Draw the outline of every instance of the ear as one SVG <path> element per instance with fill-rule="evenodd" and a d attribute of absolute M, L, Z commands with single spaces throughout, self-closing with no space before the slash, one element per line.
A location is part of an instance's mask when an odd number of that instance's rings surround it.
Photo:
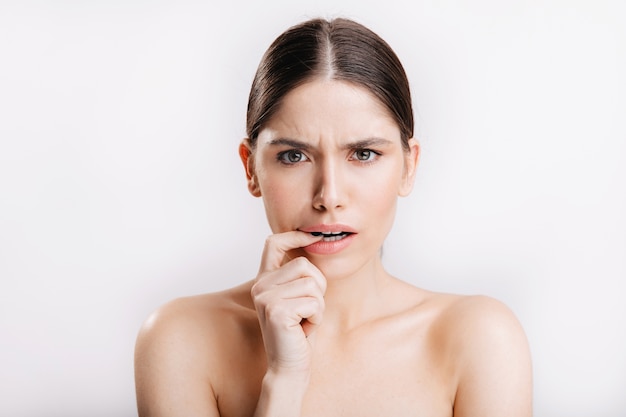
<path fill-rule="evenodd" d="M 244 167 L 246 173 L 247 183 L 249 191 L 253 196 L 257 197 L 261 197 L 261 192 L 258 183 L 254 168 L 254 152 L 250 143 L 248 139 L 244 139 L 239 146 L 239 155 Z"/>
<path fill-rule="evenodd" d="M 418 141 L 414 138 L 408 139 L 409 150 L 405 152 L 404 172 L 399 189 L 398 195 L 402 197 L 408 196 L 412 190 L 414 182 L 416 170 L 418 163 L 420 148 Z"/>

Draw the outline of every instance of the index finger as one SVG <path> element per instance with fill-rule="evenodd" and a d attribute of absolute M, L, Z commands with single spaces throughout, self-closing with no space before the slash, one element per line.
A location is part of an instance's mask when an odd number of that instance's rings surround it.
<path fill-rule="evenodd" d="M 309 233 L 298 231 L 291 231 L 270 235 L 266 240 L 259 272 L 264 272 L 274 270 L 280 267 L 285 256 L 288 251 L 294 249 L 304 247 L 321 240 L 324 236 L 314 236 Z"/>

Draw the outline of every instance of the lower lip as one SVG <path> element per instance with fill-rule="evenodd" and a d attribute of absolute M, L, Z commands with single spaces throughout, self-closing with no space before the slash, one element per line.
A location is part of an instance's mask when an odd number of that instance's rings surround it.
<path fill-rule="evenodd" d="M 340 240 L 332 241 L 327 241 L 321 240 L 313 244 L 307 246 L 303 248 L 306 252 L 314 254 L 320 254 L 325 255 L 334 254 L 339 252 L 346 248 L 352 241 L 357 234 L 350 234 Z"/>

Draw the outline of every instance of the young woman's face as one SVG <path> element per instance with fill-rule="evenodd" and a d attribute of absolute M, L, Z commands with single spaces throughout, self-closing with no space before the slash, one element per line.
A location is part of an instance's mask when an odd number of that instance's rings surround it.
<path fill-rule="evenodd" d="M 406 195 L 411 191 L 418 153 L 418 143 L 411 139 L 409 152 L 403 150 L 399 128 L 384 106 L 365 89 L 346 82 L 320 79 L 301 85 L 286 95 L 279 109 L 261 131 L 253 151 L 244 140 L 240 152 L 247 170 L 250 192 L 263 198 L 269 225 L 274 233 L 299 230 L 311 233 L 323 233 L 327 236 L 319 243 L 294 251 L 293 256 L 304 255 L 316 265 L 329 278 L 349 275 L 364 267 L 378 257 L 379 250 L 393 223 L 397 197 Z"/>

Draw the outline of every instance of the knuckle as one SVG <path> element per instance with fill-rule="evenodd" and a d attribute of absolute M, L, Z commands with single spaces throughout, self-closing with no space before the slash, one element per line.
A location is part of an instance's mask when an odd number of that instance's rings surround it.
<path fill-rule="evenodd" d="M 257 276 L 253 281 L 250 290 L 251 295 L 258 295 L 267 292 L 271 290 L 277 277 L 277 271 L 266 271 L 264 272 L 260 272 Z"/>
<path fill-rule="evenodd" d="M 257 298 L 264 293 L 264 288 L 263 283 L 259 280 L 257 280 L 252 286 L 250 292 L 251 296 L 255 299 Z"/>
<path fill-rule="evenodd" d="M 325 303 L 323 298 L 321 297 L 317 297 L 319 298 L 315 298 L 315 306 L 317 311 L 322 312 L 325 310 Z"/>
<path fill-rule="evenodd" d="M 306 269 L 309 267 L 310 263 L 306 257 L 300 256 L 301 257 L 294 258 L 292 262 L 294 262 L 295 266 L 299 269 Z"/>
<path fill-rule="evenodd" d="M 323 297 L 320 297 L 316 299 L 316 303 L 317 301 L 319 311 L 322 312 L 325 310 L 325 301 Z"/>
<path fill-rule="evenodd" d="M 311 297 L 308 301 L 307 299 L 307 303 L 309 307 L 312 311 L 318 311 L 320 306 L 320 304 L 319 300 L 315 297 Z"/>
<path fill-rule="evenodd" d="M 313 277 L 307 277 L 303 279 L 303 286 L 305 291 L 309 293 L 314 294 L 319 291 L 319 287 L 318 287 L 317 283 Z"/>
<path fill-rule="evenodd" d="M 320 286 L 322 293 L 325 293 L 327 288 L 327 283 L 325 278 L 321 278 L 323 279 L 320 279 Z"/>
<path fill-rule="evenodd" d="M 268 290 L 261 285 L 255 285 L 251 288 L 251 297 L 254 305 L 257 310 L 265 310 L 272 301 L 273 297 L 272 292 Z"/>
<path fill-rule="evenodd" d="M 271 321 L 275 321 L 279 318 L 283 318 L 286 314 L 286 310 L 285 306 L 280 303 L 271 303 L 265 306 L 265 316 L 267 320 Z"/>
<path fill-rule="evenodd" d="M 266 248 L 270 248 L 275 246 L 276 244 L 276 235 L 272 234 L 273 235 L 268 235 L 265 239 L 265 240 L 264 244 Z"/>

